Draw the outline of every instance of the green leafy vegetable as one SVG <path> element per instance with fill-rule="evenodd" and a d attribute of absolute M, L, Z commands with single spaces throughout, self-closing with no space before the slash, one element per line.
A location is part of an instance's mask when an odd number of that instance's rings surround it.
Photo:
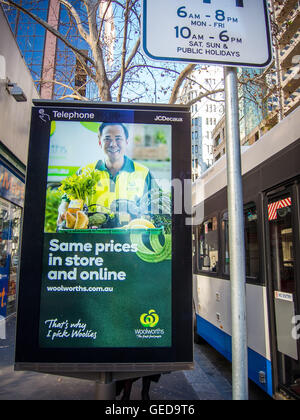
<path fill-rule="evenodd" d="M 95 226 L 99 227 L 103 225 L 106 221 L 106 216 L 105 214 L 97 213 L 89 217 L 89 226 Z"/>
<path fill-rule="evenodd" d="M 61 203 L 62 193 L 56 189 L 53 189 L 49 187 L 47 189 L 46 201 L 45 218 L 45 232 L 49 233 L 53 233 L 56 232 L 57 224 L 57 209 Z"/>
<path fill-rule="evenodd" d="M 172 231 L 172 220 L 170 215 L 162 214 L 152 215 L 152 223 L 156 226 L 154 227 L 159 227 L 163 226 L 166 234 L 170 234 Z"/>
<path fill-rule="evenodd" d="M 59 188 L 59 190 L 66 194 L 68 199 L 73 200 L 79 199 L 83 200 L 88 205 L 89 199 L 96 191 L 96 186 L 100 179 L 101 174 L 97 171 L 89 169 L 85 169 L 79 174 L 75 174 L 63 180 L 62 184 Z"/>

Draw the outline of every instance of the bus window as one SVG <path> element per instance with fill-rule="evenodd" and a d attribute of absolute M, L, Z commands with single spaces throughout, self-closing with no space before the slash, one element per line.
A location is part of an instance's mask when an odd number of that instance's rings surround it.
<path fill-rule="evenodd" d="M 259 245 L 258 240 L 257 217 L 257 211 L 255 205 L 252 205 L 245 207 L 244 212 L 245 236 L 245 244 L 246 266 L 246 276 L 251 278 L 258 279 L 259 275 Z"/>
<path fill-rule="evenodd" d="M 230 268 L 229 263 L 230 265 L 229 252 L 229 243 L 228 216 L 228 212 L 225 212 L 223 215 L 221 224 L 222 230 L 223 250 L 223 262 L 224 260 L 223 267 L 223 274 L 229 275 L 230 273 Z"/>
<path fill-rule="evenodd" d="M 211 272 L 213 273 L 218 271 L 218 226 L 217 217 L 214 217 L 201 224 L 198 228 L 198 233 L 197 237 L 198 241 L 198 269 L 201 271 Z"/>
<path fill-rule="evenodd" d="M 279 200 L 271 201 L 268 206 L 268 218 L 269 222 L 271 250 L 272 272 L 275 289 L 285 292 L 292 293 L 296 292 L 295 278 L 294 280 L 295 263 L 292 220 L 292 200 L 290 196 Z"/>
<path fill-rule="evenodd" d="M 257 212 L 256 207 L 254 203 L 244 206 L 244 225 L 245 229 L 244 233 L 245 237 L 245 247 L 246 269 L 246 277 L 257 279 L 259 276 L 259 248 L 258 241 L 257 218 Z M 222 225 L 223 251 L 224 255 L 223 256 L 224 265 L 223 270 L 223 274 L 230 275 L 230 267 L 229 248 L 228 213 L 224 212 L 222 219 Z"/>

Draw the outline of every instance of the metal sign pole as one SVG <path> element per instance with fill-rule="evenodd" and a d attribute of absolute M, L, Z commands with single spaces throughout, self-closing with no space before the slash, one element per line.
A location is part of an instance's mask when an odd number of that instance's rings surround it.
<path fill-rule="evenodd" d="M 248 368 L 247 345 L 246 304 L 246 282 L 245 259 L 244 224 L 241 164 L 239 118 L 237 78 L 237 69 L 234 67 L 225 67 L 224 71 L 225 85 L 226 121 L 226 144 L 227 166 L 228 198 L 229 228 L 230 275 L 231 283 L 232 338 L 232 382 L 233 394 L 232 398 L 235 400 L 248 400 Z"/>
<path fill-rule="evenodd" d="M 103 372 L 99 373 L 99 378 L 96 382 L 96 395 L 95 399 L 98 400 L 115 400 L 116 398 L 116 384 L 114 380 L 112 378 L 112 373 L 108 372 Z"/>

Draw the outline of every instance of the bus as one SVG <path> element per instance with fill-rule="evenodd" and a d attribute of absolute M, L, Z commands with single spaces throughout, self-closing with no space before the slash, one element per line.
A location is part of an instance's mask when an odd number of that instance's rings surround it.
<path fill-rule="evenodd" d="M 300 106 L 251 146 L 242 148 L 241 156 L 242 167 L 246 271 L 247 336 L 248 340 L 248 377 L 273 398 L 300 398 L 300 365 L 299 361 L 300 315 L 300 139 Z M 206 341 L 230 361 L 231 359 L 231 309 L 230 264 L 228 228 L 226 155 L 223 156 L 198 179 L 193 184 L 193 207 L 195 220 L 193 230 L 193 277 L 196 337 Z"/>

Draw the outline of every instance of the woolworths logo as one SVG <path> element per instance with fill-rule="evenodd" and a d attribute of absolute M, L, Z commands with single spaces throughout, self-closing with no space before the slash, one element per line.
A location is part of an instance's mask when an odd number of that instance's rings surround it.
<path fill-rule="evenodd" d="M 156 313 L 155 310 L 151 309 L 148 313 L 145 313 L 140 316 L 140 321 L 143 326 L 146 327 L 154 328 L 158 323 L 159 321 L 159 317 Z"/>

